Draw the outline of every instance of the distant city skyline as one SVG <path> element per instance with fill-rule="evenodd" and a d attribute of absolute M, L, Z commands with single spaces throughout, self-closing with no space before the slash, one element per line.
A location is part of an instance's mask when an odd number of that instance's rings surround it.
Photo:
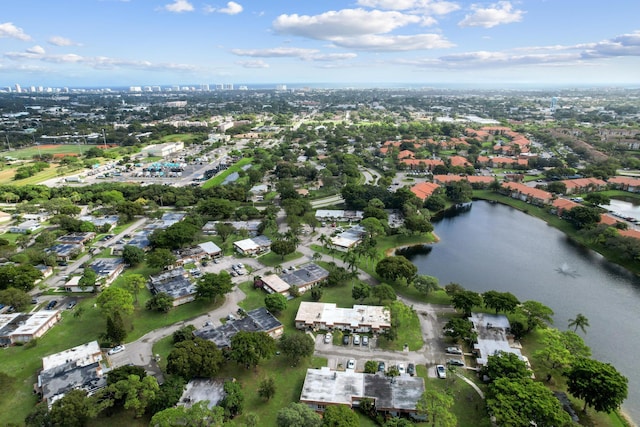
<path fill-rule="evenodd" d="M 484 2 L 419 0 L 279 1 L 113 0 L 65 0 L 64 5 L 48 0 L 4 1 L 0 27 L 0 88 L 65 87 L 191 86 L 229 84 L 239 86 L 300 85 L 331 87 L 396 87 L 443 86 L 497 88 L 504 87 L 527 87 L 640 86 L 640 25 L 637 21 L 640 3 L 625 0 L 595 1 L 528 0 Z"/>

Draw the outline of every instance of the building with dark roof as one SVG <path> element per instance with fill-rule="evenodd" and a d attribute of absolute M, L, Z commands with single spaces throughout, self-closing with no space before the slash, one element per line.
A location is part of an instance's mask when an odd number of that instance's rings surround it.
<path fill-rule="evenodd" d="M 58 261 L 68 261 L 79 254 L 84 251 L 84 245 L 80 244 L 64 243 L 58 243 L 44 250 L 47 253 L 53 253 Z"/>
<path fill-rule="evenodd" d="M 289 297 L 291 288 L 295 287 L 301 295 L 313 287 L 326 280 L 329 275 L 328 271 L 314 263 L 309 263 L 301 266 L 294 270 L 290 270 L 278 275 L 273 274 L 257 278 L 254 284 L 257 287 L 261 287 L 268 293 L 279 293 Z"/>
<path fill-rule="evenodd" d="M 58 238 L 56 242 L 74 244 L 79 245 L 83 245 L 92 239 L 95 238 L 96 234 L 95 232 L 77 232 L 73 233 L 67 234 Z"/>
<path fill-rule="evenodd" d="M 121 274 L 124 269 L 125 264 L 123 258 L 97 258 L 90 264 L 90 268 L 98 275 L 96 282 L 97 283 L 101 282 L 104 278 L 104 286 L 108 286 Z"/>
<path fill-rule="evenodd" d="M 276 318 L 264 307 L 260 308 L 247 312 L 245 317 L 238 319 L 231 319 L 224 324 L 218 327 L 210 326 L 205 327 L 194 332 L 195 336 L 212 341 L 220 348 L 230 348 L 231 340 L 239 331 L 254 332 L 264 332 L 274 338 L 282 335 L 284 328 L 280 321 Z"/>
<path fill-rule="evenodd" d="M 189 279 L 187 273 L 181 266 L 158 275 L 149 277 L 149 288 L 152 294 L 165 293 L 173 298 L 173 306 L 177 306 L 194 300 L 196 295 L 196 284 Z"/>
<path fill-rule="evenodd" d="M 97 342 L 93 341 L 43 358 L 43 369 L 38 375 L 38 382 L 34 386 L 35 390 L 49 406 L 73 389 L 81 389 L 87 391 L 89 395 L 106 386 L 106 381 L 101 364 L 102 358 L 102 352 Z"/>

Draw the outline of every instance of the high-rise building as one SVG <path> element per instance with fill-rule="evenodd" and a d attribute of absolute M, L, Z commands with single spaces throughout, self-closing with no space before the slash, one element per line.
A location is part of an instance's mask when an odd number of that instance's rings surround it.
<path fill-rule="evenodd" d="M 15 84 L 15 90 L 17 93 L 21 93 L 22 91 L 21 86 L 19 84 Z"/>

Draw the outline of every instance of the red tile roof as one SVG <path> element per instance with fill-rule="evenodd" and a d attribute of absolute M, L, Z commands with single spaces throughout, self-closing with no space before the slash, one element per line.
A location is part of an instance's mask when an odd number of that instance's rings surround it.
<path fill-rule="evenodd" d="M 423 200 L 424 200 L 431 196 L 435 190 L 439 188 L 439 185 L 434 183 L 428 182 L 424 182 L 414 185 L 410 190 L 418 197 Z"/>

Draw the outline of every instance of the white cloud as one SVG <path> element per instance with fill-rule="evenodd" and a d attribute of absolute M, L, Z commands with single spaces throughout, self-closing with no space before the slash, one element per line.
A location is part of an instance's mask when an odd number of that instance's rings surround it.
<path fill-rule="evenodd" d="M 29 41 L 33 39 L 24 32 L 22 28 L 16 27 L 12 22 L 8 22 L 0 24 L 0 38 L 13 38 L 25 41 Z"/>
<path fill-rule="evenodd" d="M 446 1 L 416 0 L 358 0 L 357 4 L 361 6 L 390 10 L 407 11 L 420 11 L 424 13 L 439 15 L 444 15 L 460 9 L 459 5 L 455 3 Z"/>
<path fill-rule="evenodd" d="M 243 7 L 239 4 L 233 1 L 229 1 L 231 2 L 228 2 L 226 7 L 219 10 L 220 13 L 231 15 L 235 15 L 240 13 L 243 11 Z"/>
<path fill-rule="evenodd" d="M 53 36 L 48 39 L 48 43 L 49 43 L 56 46 L 76 46 L 80 44 L 76 43 L 69 39 L 61 36 Z"/>
<path fill-rule="evenodd" d="M 280 15 L 273 23 L 273 27 L 276 32 L 283 34 L 288 34 L 320 40 L 332 40 L 338 37 L 351 37 L 372 34 L 388 33 L 398 28 L 411 24 L 417 24 L 422 22 L 419 16 L 405 14 L 394 11 L 366 11 L 362 9 L 345 9 L 338 11 L 329 11 L 322 14 L 313 16 L 305 15 Z"/>
<path fill-rule="evenodd" d="M 94 69 L 117 69 L 115 68 L 160 71 L 169 70 L 176 71 L 196 71 L 196 67 L 191 65 L 170 63 L 154 63 L 147 61 L 135 61 L 101 56 L 93 57 L 86 57 L 72 53 L 64 54 L 47 54 L 41 46 L 35 46 L 22 52 L 6 52 L 3 57 L 16 61 L 20 61 L 35 60 L 47 63 L 60 64 L 78 64 L 87 66 Z"/>
<path fill-rule="evenodd" d="M 240 13 L 244 10 L 243 6 L 233 1 L 227 3 L 226 8 L 217 8 L 210 5 L 205 5 L 203 8 L 204 13 L 208 14 L 211 13 L 219 13 L 231 15 L 235 15 Z"/>
<path fill-rule="evenodd" d="M 319 52 L 315 49 L 311 49 L 283 47 L 278 48 L 262 49 L 252 49 L 248 50 L 240 49 L 232 49 L 231 52 L 236 55 L 240 56 L 259 57 L 301 57 L 310 55 Z"/>
<path fill-rule="evenodd" d="M 446 55 L 437 58 L 407 59 L 394 62 L 407 65 L 414 65 L 423 68 L 452 69 L 474 69 L 504 67 L 514 67 L 526 65 L 563 66 L 587 65 L 594 65 L 604 59 L 626 57 L 640 57 L 640 30 L 632 33 L 623 34 L 610 39 L 598 42 L 572 45 L 558 45 L 523 47 L 506 51 L 482 51 L 466 52 Z"/>
<path fill-rule="evenodd" d="M 282 58 L 287 57 L 298 58 L 307 61 L 341 61 L 355 58 L 357 55 L 353 53 L 337 53 L 325 54 L 321 53 L 316 49 L 312 49 L 285 47 L 277 47 L 279 48 L 245 50 L 241 49 L 235 49 L 231 50 L 232 53 L 239 56 L 266 58 Z"/>
<path fill-rule="evenodd" d="M 31 54 L 41 55 L 45 54 L 45 49 L 38 45 L 36 45 L 32 47 L 27 49 L 26 50 L 27 53 L 33 53 Z"/>
<path fill-rule="evenodd" d="M 459 22 L 458 26 L 465 27 L 478 27 L 491 28 L 498 25 L 512 23 L 521 21 L 525 11 L 513 9 L 513 7 L 509 1 L 501 1 L 490 6 L 491 7 L 483 8 L 476 4 L 472 5 L 473 14 L 467 14 L 463 20 Z"/>
<path fill-rule="evenodd" d="M 193 5 L 189 1 L 185 0 L 176 0 L 172 3 L 168 4 L 163 7 L 163 9 L 170 12 L 177 13 L 190 12 L 194 10 Z"/>
<path fill-rule="evenodd" d="M 245 68 L 260 69 L 269 68 L 269 64 L 268 64 L 261 60 L 255 60 L 251 61 L 237 61 L 236 63 L 241 66 Z"/>
<path fill-rule="evenodd" d="M 414 35 L 387 35 L 383 36 L 377 35 L 369 35 L 357 37 L 334 39 L 334 44 L 341 47 L 353 49 L 379 51 L 405 51 L 450 48 L 455 46 L 454 44 L 438 34 L 418 34 Z"/>

